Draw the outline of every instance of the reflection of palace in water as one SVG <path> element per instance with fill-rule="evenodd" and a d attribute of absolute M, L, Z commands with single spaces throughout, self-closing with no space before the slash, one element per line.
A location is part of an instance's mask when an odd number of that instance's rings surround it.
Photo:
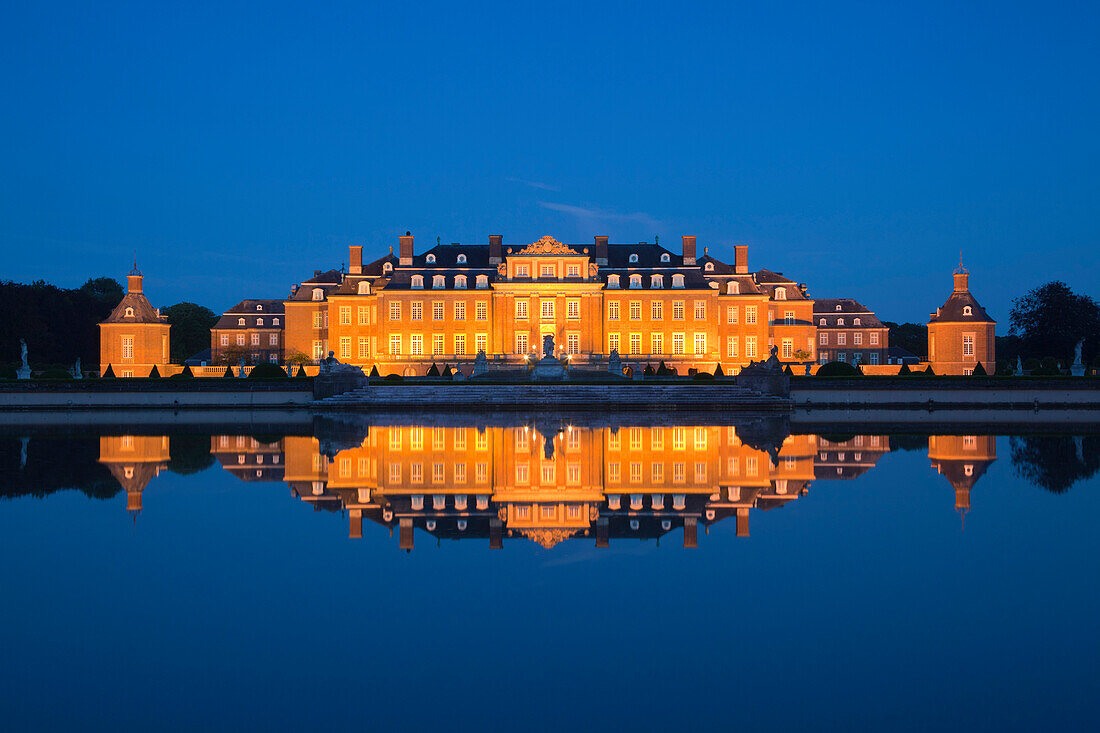
<path fill-rule="evenodd" d="M 781 507 L 806 494 L 812 480 L 850 480 L 866 473 L 892 447 L 889 436 L 867 435 L 845 436 L 788 435 L 780 444 L 766 445 L 744 439 L 735 426 L 695 425 L 606 426 L 554 422 L 499 425 L 373 425 L 366 434 L 333 446 L 311 436 L 288 436 L 267 442 L 252 436 L 221 435 L 210 438 L 210 452 L 222 467 L 244 481 L 285 481 L 300 499 L 320 510 L 348 512 L 350 537 L 362 537 L 364 519 L 397 532 L 399 548 L 412 550 L 417 529 L 439 539 L 483 539 L 493 548 L 502 548 L 504 540 L 526 538 L 549 548 L 566 539 L 589 538 L 599 547 L 607 547 L 612 540 L 658 538 L 681 529 L 683 547 L 697 547 L 699 530 L 729 519 L 737 536 L 749 536 L 750 513 Z M 140 512 L 142 489 L 168 464 L 168 436 L 113 436 L 100 439 L 100 459 L 127 491 L 127 508 Z M 968 511 L 972 487 L 996 457 L 996 439 L 990 436 L 929 436 L 929 462 L 954 487 L 956 510 Z"/>

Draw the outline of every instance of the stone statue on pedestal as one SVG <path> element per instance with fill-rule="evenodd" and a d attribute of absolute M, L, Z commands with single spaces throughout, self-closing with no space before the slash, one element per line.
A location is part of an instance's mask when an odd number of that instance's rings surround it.
<path fill-rule="evenodd" d="M 543 358 L 552 357 L 554 356 L 554 339 L 552 334 L 546 334 L 543 338 Z"/>
<path fill-rule="evenodd" d="M 610 352 L 608 362 L 608 372 L 615 375 L 620 376 L 622 375 L 622 367 L 620 355 L 617 348 L 613 348 Z"/>
<path fill-rule="evenodd" d="M 1082 360 L 1083 339 L 1076 344 L 1075 351 L 1075 358 L 1070 370 L 1071 375 L 1076 376 L 1083 376 L 1085 372 L 1085 367 Z"/>
<path fill-rule="evenodd" d="M 486 353 L 483 349 L 479 349 L 475 358 L 473 369 L 472 376 L 479 376 L 488 372 Z"/>
<path fill-rule="evenodd" d="M 1021 357 L 1018 354 L 1015 370 L 1015 375 L 1020 376 L 1024 375 L 1024 370 Z"/>
<path fill-rule="evenodd" d="M 21 380 L 25 380 L 29 379 L 31 375 L 31 371 L 29 367 L 27 345 L 24 339 L 20 338 L 21 352 L 21 366 L 17 371 L 17 378 Z"/>
<path fill-rule="evenodd" d="M 75 379 L 82 379 L 81 359 L 78 357 L 73 367 L 70 371 L 71 376 Z"/>

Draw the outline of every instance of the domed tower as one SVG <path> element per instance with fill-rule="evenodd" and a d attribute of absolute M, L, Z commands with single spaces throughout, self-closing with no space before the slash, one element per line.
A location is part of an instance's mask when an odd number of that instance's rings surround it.
<path fill-rule="evenodd" d="M 147 377 L 155 365 L 161 376 L 167 376 L 164 372 L 170 361 L 169 341 L 171 328 L 166 319 L 154 308 L 143 293 L 143 276 L 135 263 L 134 267 L 127 277 L 127 292 L 105 321 L 100 323 L 100 369 L 102 374 L 110 364 L 116 377 Z"/>
<path fill-rule="evenodd" d="M 995 351 L 995 321 L 988 315 L 969 290 L 968 282 L 969 272 L 960 264 L 953 274 L 955 288 L 944 305 L 931 314 L 928 326 L 928 359 L 935 373 L 939 375 L 957 375 L 972 374 L 979 362 L 987 374 L 994 374 L 996 366 Z"/>
<path fill-rule="evenodd" d="M 928 454 L 931 466 L 948 479 L 955 491 L 955 509 L 962 516 L 970 510 L 970 494 L 977 481 L 997 458 L 995 436 L 961 436 L 931 435 L 928 444 Z"/>

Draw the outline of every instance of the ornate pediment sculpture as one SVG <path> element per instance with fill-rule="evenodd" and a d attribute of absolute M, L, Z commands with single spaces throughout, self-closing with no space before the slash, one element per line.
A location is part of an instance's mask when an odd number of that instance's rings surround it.
<path fill-rule="evenodd" d="M 546 235 L 537 241 L 527 246 L 515 254 L 520 255 L 569 255 L 578 256 L 582 254 L 574 250 L 550 236 Z"/>

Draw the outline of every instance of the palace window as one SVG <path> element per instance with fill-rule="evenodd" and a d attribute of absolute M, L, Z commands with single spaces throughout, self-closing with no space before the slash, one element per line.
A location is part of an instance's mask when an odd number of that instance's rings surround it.
<path fill-rule="evenodd" d="M 528 340 L 529 334 L 526 332 L 515 333 L 515 353 L 520 354 L 525 354 L 528 350 Z"/>
<path fill-rule="evenodd" d="M 339 319 L 340 325 L 351 325 L 351 310 L 350 306 L 341 306 L 339 309 Z"/>
<path fill-rule="evenodd" d="M 464 334 L 456 334 L 454 337 L 454 353 L 458 356 L 462 356 L 466 354 L 466 338 Z"/>
<path fill-rule="evenodd" d="M 433 278 L 433 289 L 445 289 L 445 277 L 442 275 L 434 275 Z"/>
<path fill-rule="evenodd" d="M 391 262 L 385 262 L 383 265 L 383 273 L 392 273 L 393 267 Z"/>
<path fill-rule="evenodd" d="M 870 345 L 879 345 L 879 336 L 878 332 L 871 332 L 869 335 L 869 341 Z"/>
<path fill-rule="evenodd" d="M 672 351 L 673 355 L 682 355 L 684 352 L 684 334 L 680 333 L 673 333 L 673 347 Z"/>
<path fill-rule="evenodd" d="M 467 289 L 467 276 L 463 275 L 457 275 L 455 279 L 454 285 L 455 289 Z"/>
<path fill-rule="evenodd" d="M 729 295 L 734 295 L 739 294 L 739 284 L 736 280 L 731 280 L 727 282 L 726 289 L 726 293 Z"/>
<path fill-rule="evenodd" d="M 620 347 L 620 334 L 616 333 L 609 333 L 608 336 L 608 352 L 614 351 L 618 351 Z"/>
<path fill-rule="evenodd" d="M 727 358 L 738 358 L 738 339 L 734 336 L 727 336 Z"/>
<path fill-rule="evenodd" d="M 568 265 L 567 272 L 567 277 L 573 278 L 577 278 L 581 277 L 580 266 L 575 264 L 570 264 L 572 265 Z"/>
<path fill-rule="evenodd" d="M 631 333 L 629 338 L 630 346 L 630 355 L 641 355 L 641 334 L 637 333 Z"/>
<path fill-rule="evenodd" d="M 694 303 L 694 320 L 705 320 L 706 316 L 706 302 L 702 300 L 696 300 Z"/>
<path fill-rule="evenodd" d="M 320 311 L 315 311 L 313 314 L 313 329 L 319 329 L 323 328 L 324 314 Z"/>
<path fill-rule="evenodd" d="M 245 345 L 245 334 L 237 334 L 236 339 L 236 343 L 239 347 Z"/>
<path fill-rule="evenodd" d="M 745 323 L 749 325 L 755 325 L 757 322 L 757 306 L 753 305 L 745 306 Z"/>
<path fill-rule="evenodd" d="M 432 351 L 433 355 L 440 355 L 444 353 L 444 334 L 434 334 L 433 337 Z"/>
<path fill-rule="evenodd" d="M 846 333 L 838 333 L 836 341 L 837 345 L 846 345 Z"/>
<path fill-rule="evenodd" d="M 256 319 L 256 325 L 257 327 L 261 327 L 264 325 L 264 321 L 262 317 L 260 317 Z"/>
<path fill-rule="evenodd" d="M 670 257 L 668 253 L 662 253 L 661 257 L 660 258 L 660 262 L 665 263 L 669 263 L 670 261 Z"/>
<path fill-rule="evenodd" d="M 856 326 L 860 326 L 861 324 L 861 318 L 857 317 L 856 316 L 853 320 L 853 325 Z"/>
<path fill-rule="evenodd" d="M 656 289 L 663 289 L 663 283 L 664 279 L 663 275 L 657 274 L 651 275 L 651 288 Z"/>
<path fill-rule="evenodd" d="M 464 264 L 467 262 L 467 258 L 465 254 L 459 253 L 456 258 L 456 264 Z"/>
<path fill-rule="evenodd" d="M 540 278 L 552 278 L 556 277 L 556 269 L 554 265 L 544 265 L 546 264 L 540 266 Z"/>
<path fill-rule="evenodd" d="M 541 309 L 541 319 L 546 320 L 553 320 L 555 317 L 555 301 L 549 298 L 541 299 L 540 305 Z"/>
<path fill-rule="evenodd" d="M 487 334 L 480 333 L 475 335 L 475 347 L 476 351 L 487 351 Z"/>
<path fill-rule="evenodd" d="M 971 334 L 963 334 L 963 356 L 974 356 L 974 336 Z"/>
<path fill-rule="evenodd" d="M 521 320 L 526 320 L 528 317 L 528 300 L 515 300 L 515 318 Z"/>
<path fill-rule="evenodd" d="M 466 317 L 466 301 L 456 301 L 454 304 L 454 319 L 457 321 L 465 321 Z"/>
<path fill-rule="evenodd" d="M 487 321 L 487 301 L 478 301 L 475 305 L 475 320 L 480 321 Z"/>
<path fill-rule="evenodd" d="M 651 341 L 650 354 L 663 354 L 663 334 L 659 333 L 651 333 Z"/>
<path fill-rule="evenodd" d="M 520 278 L 525 278 L 529 277 L 529 269 L 528 265 L 516 265 L 515 270 L 515 277 Z"/>
<path fill-rule="evenodd" d="M 835 306 L 835 311 L 838 312 L 842 311 L 842 306 L 839 304 Z"/>
<path fill-rule="evenodd" d="M 785 311 L 784 316 L 784 324 L 789 326 L 795 324 L 795 311 Z"/>
<path fill-rule="evenodd" d="M 774 291 L 774 295 L 776 300 L 786 300 L 787 296 L 786 289 L 782 287 L 777 287 Z"/>
<path fill-rule="evenodd" d="M 639 260 L 638 255 L 635 253 L 631 253 L 628 258 L 630 263 L 637 263 Z"/>
<path fill-rule="evenodd" d="M 360 337 L 358 340 L 358 353 L 359 359 L 365 359 L 369 357 L 369 340 L 365 337 Z"/>
<path fill-rule="evenodd" d="M 426 263 L 430 264 L 434 264 L 436 262 L 436 258 L 434 254 L 427 254 L 425 259 Z"/>
<path fill-rule="evenodd" d="M 620 286 L 620 279 L 619 275 L 609 275 L 607 285 L 608 288 L 618 289 Z"/>
<path fill-rule="evenodd" d="M 630 283 L 629 287 L 632 289 L 637 289 L 641 288 L 642 279 L 640 275 L 630 275 Z"/>
<path fill-rule="evenodd" d="M 410 338 L 410 353 L 415 356 L 423 355 L 423 336 L 419 334 L 413 334 Z"/>
<path fill-rule="evenodd" d="M 243 317 L 238 319 L 238 326 L 245 326 L 245 320 Z"/>
<path fill-rule="evenodd" d="M 444 303 L 441 301 L 433 301 L 432 305 L 433 307 L 433 321 L 444 321 Z"/>
<path fill-rule="evenodd" d="M 704 269 L 708 272 L 713 272 L 715 268 L 713 262 L 707 262 Z"/>
<path fill-rule="evenodd" d="M 579 300 L 569 300 L 567 303 L 567 318 L 571 320 L 579 320 L 580 316 L 579 310 L 580 302 Z"/>
<path fill-rule="evenodd" d="M 630 301 L 629 306 L 629 319 L 632 321 L 640 321 L 641 305 L 640 301 Z"/>
<path fill-rule="evenodd" d="M 280 319 L 277 317 L 273 317 L 272 322 L 272 326 L 276 326 L 280 325 Z"/>
<path fill-rule="evenodd" d="M 819 326 L 821 327 L 825 327 L 826 325 L 826 319 L 820 317 L 819 322 Z"/>
<path fill-rule="evenodd" d="M 413 275 L 411 278 L 411 288 L 416 289 L 423 289 L 424 281 L 423 276 L 419 275 Z"/>
<path fill-rule="evenodd" d="M 228 334 L 222 334 L 220 338 L 220 342 L 221 346 L 225 347 L 229 345 L 229 338 Z"/>
<path fill-rule="evenodd" d="M 672 319 L 675 320 L 680 321 L 684 320 L 684 301 L 673 301 L 673 308 Z"/>
<path fill-rule="evenodd" d="M 837 318 L 837 322 L 836 325 L 839 326 L 844 326 L 845 324 L 844 318 Z"/>
<path fill-rule="evenodd" d="M 684 289 L 684 276 L 681 274 L 674 274 L 672 277 L 672 287 L 675 289 Z"/>
<path fill-rule="evenodd" d="M 706 347 L 706 333 L 694 333 L 694 353 L 697 355 L 705 354 L 707 350 Z"/>
<path fill-rule="evenodd" d="M 324 297 L 324 293 L 323 289 L 319 288 L 315 288 L 312 292 L 312 300 L 317 301 L 321 301 Z"/>
<path fill-rule="evenodd" d="M 819 336 L 819 341 L 821 345 L 828 345 L 828 333 L 822 332 Z"/>
<path fill-rule="evenodd" d="M 757 356 L 757 336 L 745 336 L 745 357 L 751 359 Z"/>
<path fill-rule="evenodd" d="M 340 337 L 340 358 L 345 359 L 349 359 L 351 356 L 351 337 Z"/>
<path fill-rule="evenodd" d="M 313 340 L 312 351 L 314 360 L 320 360 L 323 356 L 323 342 L 319 340 Z"/>
<path fill-rule="evenodd" d="M 121 340 L 122 344 L 122 359 L 134 359 L 134 336 L 123 336 Z"/>
<path fill-rule="evenodd" d="M 653 300 L 651 303 L 651 320 L 663 320 L 663 301 L 657 300 Z"/>
<path fill-rule="evenodd" d="M 251 336 L 251 345 L 256 346 L 260 345 L 260 334 L 254 332 Z"/>
<path fill-rule="evenodd" d="M 370 285 L 369 281 L 362 281 L 358 283 L 357 293 L 360 295 L 370 295 Z"/>
<path fill-rule="evenodd" d="M 398 301 L 391 301 L 389 307 L 389 321 L 399 321 L 401 318 L 401 303 Z"/>
<path fill-rule="evenodd" d="M 793 339 L 787 338 L 783 338 L 781 344 L 781 350 L 782 358 L 787 359 L 793 358 Z"/>
<path fill-rule="evenodd" d="M 862 345 L 862 333 L 857 332 L 853 334 L 853 344 L 857 346 Z"/>
<path fill-rule="evenodd" d="M 608 301 L 608 321 L 618 321 L 620 318 L 620 301 Z"/>
<path fill-rule="evenodd" d="M 869 357 L 871 365 L 879 365 L 879 356 L 878 352 L 872 352 Z"/>
<path fill-rule="evenodd" d="M 567 354 L 579 354 L 579 334 L 575 333 L 569 333 L 567 336 Z"/>
<path fill-rule="evenodd" d="M 394 334 L 390 336 L 390 354 L 395 356 L 401 354 L 401 336 Z"/>
<path fill-rule="evenodd" d="M 422 321 L 422 301 L 415 301 L 411 303 L 411 321 Z"/>
<path fill-rule="evenodd" d="M 484 275 L 478 275 L 476 278 L 476 285 L 477 289 L 488 289 L 488 276 Z"/>

